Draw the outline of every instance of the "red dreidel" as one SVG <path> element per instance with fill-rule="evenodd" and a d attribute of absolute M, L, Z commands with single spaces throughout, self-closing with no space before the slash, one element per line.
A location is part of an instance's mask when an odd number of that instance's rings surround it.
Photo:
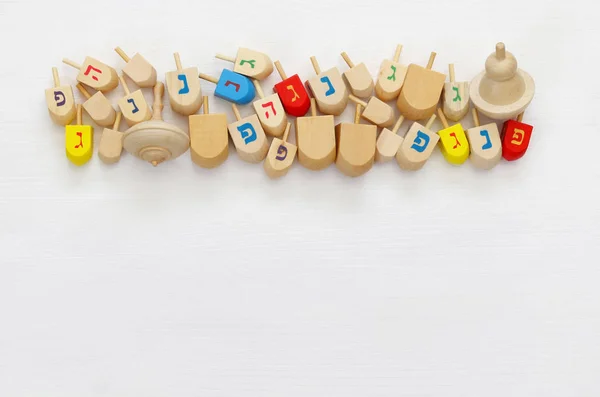
<path fill-rule="evenodd" d="M 280 76 L 283 81 L 274 85 L 274 90 L 278 95 L 287 114 L 297 117 L 302 117 L 306 115 L 311 105 L 310 98 L 298 74 L 296 74 L 288 78 L 279 61 L 275 61 L 275 66 Z"/>
<path fill-rule="evenodd" d="M 514 161 L 519 159 L 524 156 L 528 148 L 531 137 L 533 126 L 523 123 L 522 121 L 524 113 L 521 113 L 516 120 L 509 120 L 504 123 L 502 135 L 502 145 L 503 149 L 502 154 L 504 159 L 508 161 Z"/>

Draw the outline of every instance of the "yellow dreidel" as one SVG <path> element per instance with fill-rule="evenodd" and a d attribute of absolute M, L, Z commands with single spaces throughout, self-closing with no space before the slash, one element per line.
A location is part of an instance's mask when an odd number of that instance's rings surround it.
<path fill-rule="evenodd" d="M 245 48 L 239 48 L 236 58 L 231 57 L 217 53 L 216 58 L 229 62 L 234 63 L 234 67 L 233 71 L 242 75 L 259 80 L 265 80 L 273 71 L 273 63 L 267 55 L 263 53 Z"/>
<path fill-rule="evenodd" d="M 394 123 L 394 112 L 391 106 L 390 106 L 376 97 L 371 97 L 368 103 L 361 100 L 353 95 L 349 95 L 349 99 L 356 103 L 361 105 L 364 109 L 362 113 L 362 118 L 378 126 L 383 128 L 392 126 Z"/>
<path fill-rule="evenodd" d="M 500 161 L 502 157 L 502 144 L 499 131 L 496 123 L 490 123 L 480 127 L 480 123 L 477 109 L 474 107 L 472 111 L 475 127 L 468 129 L 466 133 L 470 144 L 471 152 L 471 161 L 475 167 L 482 169 L 489 170 L 495 167 Z"/>
<path fill-rule="evenodd" d="M 177 51 L 174 55 L 177 71 L 166 72 L 166 84 L 171 107 L 175 112 L 185 116 L 188 116 L 196 113 L 202 105 L 202 95 L 198 69 L 197 67 L 190 67 L 183 70 L 179 54 Z"/>
<path fill-rule="evenodd" d="M 236 148 L 237 153 L 242 160 L 251 163 L 258 163 L 263 161 L 269 149 L 268 142 L 263 129 L 256 114 L 242 119 L 236 104 L 232 104 L 232 108 L 237 121 L 228 126 L 228 130 Z"/>
<path fill-rule="evenodd" d="M 370 97 L 373 93 L 374 86 L 373 79 L 365 64 L 361 63 L 357 65 L 354 64 L 346 53 L 342 51 L 341 55 L 345 62 L 346 62 L 350 69 L 343 74 L 348 84 L 353 95 L 357 97 L 364 98 Z"/>
<path fill-rule="evenodd" d="M 454 64 L 449 64 L 449 74 L 450 82 L 445 83 L 443 101 L 443 110 L 446 117 L 450 120 L 458 122 L 467 114 L 469 107 L 470 100 L 469 87 L 469 82 L 455 82 L 455 73 Z"/>
<path fill-rule="evenodd" d="M 287 123 L 286 129 L 283 136 L 283 139 L 275 138 L 273 140 L 269 151 L 263 164 L 265 171 L 269 177 L 273 179 L 281 177 L 287 174 L 294 161 L 297 150 L 297 146 L 287 142 L 291 126 L 291 123 Z"/>
<path fill-rule="evenodd" d="M 77 125 L 69 125 L 65 126 L 65 142 L 66 156 L 72 163 L 78 166 L 82 166 L 90 160 L 93 154 L 93 130 L 92 126 L 86 125 L 82 125 L 82 114 L 83 108 L 79 103 L 77 106 Z"/>
<path fill-rule="evenodd" d="M 357 177 L 362 175 L 369 171 L 373 166 L 376 149 L 377 127 L 373 125 L 359 124 L 361 115 L 361 105 L 357 103 L 355 113 L 354 124 L 350 123 L 341 123 L 336 126 L 336 138 L 338 143 L 338 147 L 336 165 L 341 172 L 346 175 L 352 177 Z"/>
<path fill-rule="evenodd" d="M 281 137 L 286 129 L 286 125 L 288 120 L 281 101 L 277 93 L 270 95 L 265 98 L 259 80 L 253 80 L 254 85 L 259 99 L 253 103 L 253 106 L 264 130 L 267 134 L 276 137 Z"/>
<path fill-rule="evenodd" d="M 119 131 L 119 127 L 121 120 L 121 112 L 117 112 L 115 122 L 112 129 L 104 128 L 98 149 L 98 157 L 106 164 L 114 164 L 120 160 L 123 147 L 123 133 Z"/>
<path fill-rule="evenodd" d="M 117 87 L 118 83 L 118 76 L 115 69 L 91 57 L 86 57 L 82 65 L 68 59 L 64 58 L 62 62 L 78 70 L 79 70 L 77 81 L 99 91 L 106 93 Z"/>
<path fill-rule="evenodd" d="M 118 105 L 128 126 L 130 127 L 144 121 L 150 120 L 152 113 L 140 88 L 132 93 L 131 93 L 123 75 L 121 75 L 120 80 L 126 95 L 118 101 Z"/>
<path fill-rule="evenodd" d="M 336 160 L 336 148 L 335 125 L 334 115 L 317 116 L 317 109 L 316 100 L 311 97 L 311 116 L 299 117 L 296 120 L 296 141 L 298 148 L 298 159 L 300 164 L 309 169 L 316 171 L 324 169 L 330 166 Z"/>
<path fill-rule="evenodd" d="M 445 129 L 439 130 L 438 135 L 440 136 L 441 144 L 440 148 L 444 156 L 449 163 L 456 165 L 461 165 L 468 159 L 470 152 L 469 144 L 464 131 L 460 123 L 458 123 L 450 127 L 441 108 L 438 108 L 438 115 Z"/>
<path fill-rule="evenodd" d="M 189 116 L 190 150 L 192 161 L 197 165 L 204 168 L 214 168 L 220 165 L 228 158 L 229 152 L 229 142 L 227 124 L 227 118 L 225 114 L 209 114 L 209 107 L 208 96 L 203 96 L 203 114 L 193 115 Z"/>
<path fill-rule="evenodd" d="M 116 116 L 116 112 L 111 103 L 101 91 L 96 92 L 93 96 L 89 94 L 86 88 L 80 83 L 75 86 L 87 100 L 83 103 L 83 107 L 88 114 L 97 125 L 104 127 L 108 127 L 113 125 Z"/>
<path fill-rule="evenodd" d="M 155 68 L 144 58 L 137 52 L 131 59 L 120 47 L 116 47 L 115 50 L 119 55 L 127 64 L 123 69 L 123 73 L 129 77 L 135 84 L 142 88 L 148 88 L 155 86 L 157 79 L 157 73 Z"/>
<path fill-rule="evenodd" d="M 395 124 L 392 130 L 386 128 L 382 130 L 377 141 L 375 160 L 378 162 L 387 162 L 393 159 L 396 155 L 404 139 L 404 138 L 397 134 L 398 131 L 405 118 L 401 115 Z"/>
<path fill-rule="evenodd" d="M 311 60 L 316 76 L 307 80 L 306 84 L 315 99 L 321 113 L 337 116 L 341 115 L 347 106 L 348 100 L 348 91 L 339 71 L 336 66 L 322 73 L 316 57 L 312 56 Z"/>
<path fill-rule="evenodd" d="M 403 46 L 398 44 L 393 60 L 384 60 L 381 65 L 379 74 L 375 88 L 375 91 L 378 98 L 385 102 L 393 100 L 397 98 L 404 83 L 407 70 L 407 67 L 398 63 Z"/>
<path fill-rule="evenodd" d="M 76 115 L 76 108 L 72 88 L 70 85 L 61 86 L 57 68 L 53 66 L 52 70 L 53 74 L 54 87 L 46 90 L 45 95 L 48 109 L 50 117 L 56 124 L 64 126 L 72 122 Z"/>
<path fill-rule="evenodd" d="M 434 113 L 430 118 L 425 127 L 417 122 L 413 124 L 405 136 L 403 141 L 396 155 L 396 159 L 400 167 L 405 170 L 416 171 L 423 167 L 433 152 L 439 141 L 439 136 L 430 129 L 436 118 Z"/>

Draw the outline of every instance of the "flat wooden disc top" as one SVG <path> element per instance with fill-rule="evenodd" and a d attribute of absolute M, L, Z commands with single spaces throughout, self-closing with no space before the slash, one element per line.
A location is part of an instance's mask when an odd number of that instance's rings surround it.
<path fill-rule="evenodd" d="M 156 166 L 165 161 L 171 160 L 176 158 L 187 151 L 189 147 L 189 138 L 187 134 L 178 128 L 162 121 L 153 120 L 134 126 L 125 133 L 123 144 L 124 149 L 135 156 Z"/>

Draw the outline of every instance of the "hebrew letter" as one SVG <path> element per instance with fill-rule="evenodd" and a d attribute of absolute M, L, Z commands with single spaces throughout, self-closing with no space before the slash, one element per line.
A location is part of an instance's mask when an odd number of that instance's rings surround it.
<path fill-rule="evenodd" d="M 189 89 L 186 75 L 184 74 L 179 74 L 178 76 L 178 80 L 182 81 L 184 86 L 179 90 L 178 94 L 180 95 L 189 93 Z"/>
<path fill-rule="evenodd" d="M 328 85 L 328 89 L 325 94 L 325 96 L 329 96 L 334 94 L 336 91 L 333 86 L 329 78 L 330 77 L 325 76 L 321 78 L 320 81 Z"/>
<path fill-rule="evenodd" d="M 255 64 L 256 60 L 241 60 L 240 65 L 241 66 L 242 66 L 246 63 L 250 64 L 251 68 L 253 69 L 255 68 Z"/>
<path fill-rule="evenodd" d="M 430 137 L 426 134 L 420 131 L 418 131 L 417 135 L 411 148 L 415 150 L 420 153 L 424 152 L 428 145 L 430 141 Z"/>
<path fill-rule="evenodd" d="M 300 98 L 300 97 L 296 92 L 293 86 L 294 85 L 289 85 L 285 88 L 288 90 L 293 92 L 294 94 L 294 96 L 291 101 L 292 103 L 296 101 L 296 100 Z"/>
<path fill-rule="evenodd" d="M 280 145 L 277 152 L 278 156 L 276 158 L 277 160 L 282 161 L 286 159 L 288 153 L 288 149 L 283 145 L 284 144 Z"/>
<path fill-rule="evenodd" d="M 396 67 L 393 65 L 391 65 L 391 69 L 393 70 L 393 74 L 387 77 L 387 80 L 396 81 Z"/>
<path fill-rule="evenodd" d="M 246 123 L 242 125 L 237 127 L 238 130 L 241 134 L 241 136 L 244 140 L 246 145 L 247 145 L 252 142 L 253 142 L 257 139 L 257 135 L 255 130 L 251 123 Z"/>
<path fill-rule="evenodd" d="M 453 148 L 453 149 L 457 149 L 457 147 L 462 146 L 458 139 L 456 135 L 457 134 L 453 132 L 453 133 L 450 134 L 450 136 L 455 138 L 456 142 L 456 143 Z"/>
<path fill-rule="evenodd" d="M 269 106 L 272 110 L 274 115 L 276 115 L 277 114 L 272 101 L 261 105 L 263 108 L 269 108 Z M 269 119 L 270 115 L 268 109 L 265 113 L 267 119 Z"/>
<path fill-rule="evenodd" d="M 60 107 L 64 105 L 66 101 L 66 99 L 64 93 L 61 91 L 54 91 L 54 98 L 56 102 L 57 107 Z"/>
<path fill-rule="evenodd" d="M 456 91 L 456 95 L 454 99 L 453 97 L 453 102 L 462 101 L 462 99 L 459 93 L 459 91 L 458 87 L 452 87 L 452 90 Z"/>
<path fill-rule="evenodd" d="M 525 132 L 523 130 L 519 129 L 515 129 L 513 134 L 512 137 L 511 144 L 513 144 L 519 146 L 523 143 L 524 137 Z"/>
<path fill-rule="evenodd" d="M 132 104 L 134 108 L 132 112 L 132 114 L 134 114 L 138 112 L 139 110 L 135 103 L 134 99 L 132 98 L 131 98 L 126 101 L 131 104 Z"/>
<path fill-rule="evenodd" d="M 77 135 L 80 139 L 80 143 L 73 147 L 76 149 L 81 148 L 83 148 L 82 136 L 82 132 L 78 132 L 76 133 Z"/>
<path fill-rule="evenodd" d="M 240 85 L 228 80 L 228 82 L 227 80 L 224 86 L 227 87 L 231 85 L 233 85 L 235 87 L 235 91 L 238 92 L 240 88 Z"/>
<path fill-rule="evenodd" d="M 492 148 L 492 145 L 491 140 L 489 136 L 489 134 L 487 130 L 483 130 L 479 132 L 481 136 L 486 138 L 486 143 L 482 146 L 482 150 L 487 150 Z"/>
<path fill-rule="evenodd" d="M 85 72 L 84 71 L 84 75 L 88 76 L 89 74 L 92 70 L 98 73 L 98 74 L 102 74 L 102 72 L 101 70 L 96 68 L 89 64 Z M 92 76 L 92 80 L 93 79 L 96 81 L 98 81 L 98 79 L 96 76 Z"/>

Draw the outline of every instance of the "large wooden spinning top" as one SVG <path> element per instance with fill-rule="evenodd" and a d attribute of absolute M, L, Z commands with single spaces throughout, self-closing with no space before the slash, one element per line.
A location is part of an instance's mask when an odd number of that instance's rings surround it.
<path fill-rule="evenodd" d="M 497 43 L 495 52 L 488 57 L 485 66 L 485 70 L 478 75 L 471 81 L 470 94 L 473 104 L 480 112 L 493 119 L 497 120 L 514 118 L 525 110 L 532 100 L 535 92 L 535 85 L 531 75 L 518 68 L 517 60 L 510 52 L 506 51 L 504 43 Z"/>
<path fill-rule="evenodd" d="M 152 119 L 136 125 L 132 127 L 124 133 L 123 142 L 124 149 L 135 156 L 156 166 L 165 161 L 171 160 L 176 158 L 187 151 L 190 144 L 189 135 L 177 127 L 167 123 L 162 120 L 162 112 L 163 108 L 162 99 L 164 92 L 164 83 L 158 82 L 154 88 L 154 94 L 153 115 Z"/>

